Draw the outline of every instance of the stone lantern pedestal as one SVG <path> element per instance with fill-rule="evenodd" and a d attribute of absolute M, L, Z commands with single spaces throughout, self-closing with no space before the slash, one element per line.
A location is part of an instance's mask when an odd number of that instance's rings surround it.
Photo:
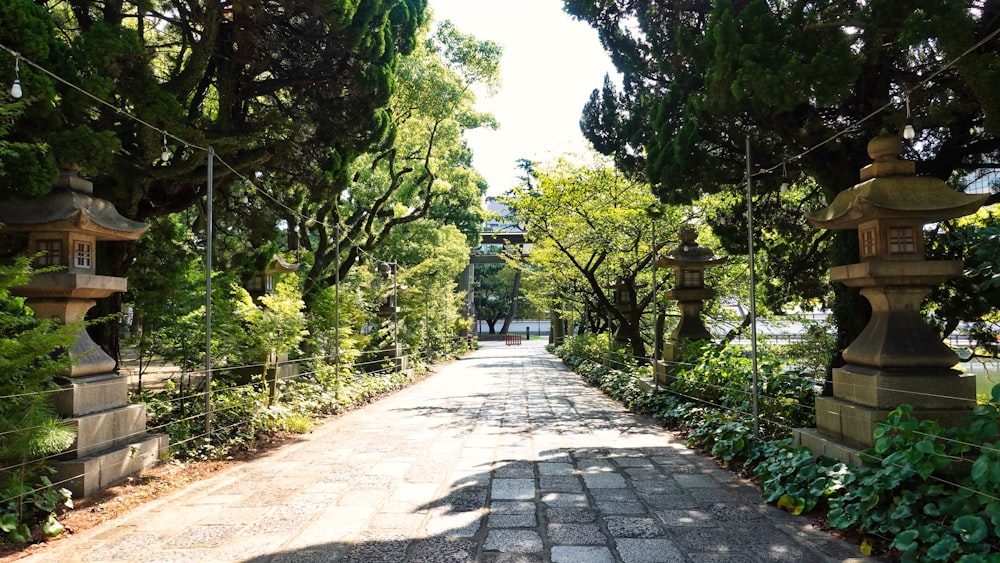
<path fill-rule="evenodd" d="M 674 363 L 683 356 L 687 343 L 702 340 L 709 340 L 712 336 L 704 325 L 701 314 L 705 301 L 714 297 L 717 292 L 704 284 L 704 273 L 706 269 L 726 263 L 727 257 L 715 255 L 710 249 L 697 244 L 695 230 L 688 226 L 682 226 L 679 233 L 680 244 L 669 253 L 661 257 L 657 262 L 658 267 L 669 267 L 674 270 L 675 286 L 666 293 L 669 298 L 677 301 L 681 314 L 679 323 L 663 346 L 662 355 L 663 364 L 656 366 L 656 381 L 662 385 L 668 385 L 674 381 Z"/>
<path fill-rule="evenodd" d="M 871 319 L 858 337 L 842 352 L 846 365 L 833 370 L 833 397 L 816 398 L 816 429 L 799 429 L 794 432 L 795 445 L 806 445 L 814 452 L 856 465 L 863 463 L 858 453 L 874 445 L 873 431 L 902 403 L 912 405 L 916 417 L 936 420 L 944 426 L 959 425 L 975 404 L 975 379 L 954 368 L 959 358 L 924 321 L 921 312 L 921 303 L 934 286 L 963 273 L 961 261 L 926 261 L 924 250 L 923 224 L 959 217 L 976 211 L 989 197 L 958 193 L 936 178 L 916 177 L 914 162 L 897 159 L 903 148 L 898 138 L 883 133 L 870 142 L 867 150 L 875 162 L 861 170 L 861 183 L 840 193 L 828 207 L 806 217 L 815 227 L 831 229 L 858 229 L 861 262 L 830 268 L 830 280 L 858 288 L 872 306 Z"/>
<path fill-rule="evenodd" d="M 299 264 L 286 262 L 279 254 L 274 254 L 271 260 L 263 270 L 255 273 L 246 284 L 247 291 L 257 305 L 261 305 L 261 298 L 266 295 L 270 295 L 275 292 L 277 276 L 298 271 Z M 278 397 L 278 381 L 291 379 L 297 376 L 299 372 L 297 363 L 289 362 L 287 353 L 276 353 L 272 351 L 257 359 L 257 363 L 265 364 L 263 376 L 268 388 L 269 405 L 273 403 Z M 249 383 L 254 377 L 260 375 L 261 371 L 258 367 L 241 367 L 233 370 L 235 383 L 242 385 Z"/>
<path fill-rule="evenodd" d="M 126 290 L 128 282 L 123 278 L 96 275 L 95 256 L 97 240 L 136 240 L 148 227 L 121 216 L 109 202 L 93 197 L 91 183 L 78 177 L 74 170 L 64 170 L 55 183 L 54 190 L 42 198 L 31 200 L 9 200 L 0 202 L 0 223 L 4 223 L 3 232 L 26 235 L 30 254 L 40 254 L 36 265 L 40 267 L 61 267 L 61 271 L 35 275 L 27 287 L 12 288 L 12 293 L 26 298 L 36 317 L 54 319 L 61 324 L 80 323 L 98 299 Z M 147 435 L 145 405 L 128 403 L 127 379 L 113 372 L 115 361 L 96 345 L 85 329 L 81 327 L 68 353 L 72 361 L 60 391 L 54 395 L 54 405 L 58 413 L 72 421 L 77 435 L 73 449 L 60 456 L 53 481 L 66 481 L 65 486 L 77 496 L 86 496 L 123 480 L 156 463 L 167 447 L 166 435 Z"/>
<path fill-rule="evenodd" d="M 619 278 L 611 288 L 612 292 L 612 303 L 616 311 L 622 315 L 630 319 L 633 324 L 638 322 L 637 295 L 637 290 L 645 287 L 645 283 L 629 283 L 629 281 L 623 278 Z M 629 341 L 629 336 L 624 329 L 624 323 L 618 323 L 613 334 L 613 339 L 616 345 L 620 347 L 626 345 Z"/>

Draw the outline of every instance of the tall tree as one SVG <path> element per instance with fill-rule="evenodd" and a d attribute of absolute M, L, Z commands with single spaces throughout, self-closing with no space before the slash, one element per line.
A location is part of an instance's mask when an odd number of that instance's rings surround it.
<path fill-rule="evenodd" d="M 598 310 L 601 317 L 609 319 L 614 323 L 618 340 L 627 344 L 636 358 L 645 358 L 646 350 L 641 323 L 643 311 L 649 306 L 653 297 L 650 291 L 640 291 L 640 280 L 651 268 L 652 250 L 650 242 L 651 230 L 647 210 L 654 200 L 647 184 L 630 179 L 615 170 L 611 161 L 593 155 L 593 161 L 582 163 L 564 159 L 532 167 L 532 180 L 501 199 L 524 226 L 533 243 L 527 262 L 546 272 L 560 297 L 570 297 L 570 287 L 577 293 L 585 294 Z M 623 282 L 630 290 L 631 301 L 626 308 L 617 306 L 610 294 L 611 286 Z"/>
<path fill-rule="evenodd" d="M 476 243 L 483 219 L 480 203 L 487 184 L 472 167 L 471 152 L 461 136 L 467 129 L 496 126 L 492 116 L 474 111 L 475 98 L 470 88 L 478 81 L 490 86 L 499 78 L 500 46 L 460 33 L 447 21 L 431 34 L 427 29 L 414 53 L 400 59 L 396 70 L 400 80 L 387 108 L 394 134 L 385 147 L 359 156 L 348 168 L 350 177 L 333 175 L 325 169 L 287 170 L 281 176 L 284 193 L 275 195 L 289 201 L 286 217 L 298 240 L 311 251 L 314 259 L 306 278 L 306 295 L 333 283 L 337 276 L 345 276 L 361 253 L 371 252 L 383 244 L 394 230 L 424 218 L 461 228 L 469 245 Z M 322 146 L 304 150 L 327 151 Z"/>
<path fill-rule="evenodd" d="M 485 321 L 490 334 L 496 334 L 496 324 L 507 315 L 512 297 L 514 271 L 504 264 L 481 264 L 476 266 L 474 286 L 474 301 L 477 320 Z"/>
<path fill-rule="evenodd" d="M 424 19 L 426 0 L 293 0 L 289 2 L 213 2 L 158 0 L 151 2 L 108 2 L 87 1 L 34 3 L 29 0 L 13 0 L 4 4 L 0 42 L 107 103 L 101 104 L 22 62 L 21 78 L 28 102 L 24 116 L 11 130 L 11 140 L 42 138 L 48 141 L 52 155 L 31 154 L 2 164 L 32 173 L 16 180 L 39 190 L 51 180 L 52 168 L 48 161 L 80 164 L 85 174 L 94 177 L 96 195 L 112 200 L 125 216 L 141 220 L 182 210 L 203 199 L 206 189 L 206 154 L 193 146 L 179 145 L 173 135 L 202 147 L 213 146 L 219 158 L 215 183 L 222 199 L 237 177 L 228 167 L 250 178 L 260 169 L 318 155 L 296 149 L 302 144 L 324 146 L 325 153 L 311 165 L 341 178 L 359 153 L 387 145 L 394 131 L 387 105 L 395 88 L 397 57 L 414 49 L 418 30 Z M 133 252 L 124 251 L 113 267 L 119 275 L 131 262 Z M 138 118 L 170 135 L 149 128 L 122 114 Z M 0 179 L 13 188 L 11 175 Z M 160 160 L 166 143 L 168 160 Z"/>
<path fill-rule="evenodd" d="M 624 79 L 619 87 L 609 80 L 593 94 L 580 120 L 584 131 L 602 153 L 612 155 L 625 171 L 647 178 L 662 201 L 688 203 L 703 194 L 727 190 L 742 181 L 746 165 L 744 139 L 751 137 L 756 168 L 772 170 L 754 177 L 757 194 L 775 193 L 782 182 L 809 178 L 818 188 L 809 206 L 816 207 L 857 182 L 857 170 L 867 163 L 864 144 L 883 127 L 899 131 L 904 123 L 907 92 L 918 137 L 908 150 L 910 157 L 919 157 L 918 172 L 948 179 L 974 169 L 994 166 L 1000 156 L 1000 103 L 994 93 L 1000 85 L 1000 42 L 992 35 L 1000 24 L 1000 1 L 978 0 L 969 3 L 946 0 L 834 0 L 811 2 L 752 0 L 690 1 L 666 3 L 647 0 L 563 0 L 568 12 L 594 26 Z M 807 250 L 824 250 L 823 260 L 809 259 L 814 268 L 857 260 L 853 236 L 843 233 L 831 244 L 808 244 Z M 838 289 L 842 341 L 853 337 L 860 325 L 856 292 Z M 721 217 L 731 227 L 719 230 L 728 247 L 736 247 L 746 230 L 740 207 Z M 775 225 L 795 226 L 779 233 L 788 240 L 802 239 L 797 223 L 780 217 L 788 211 L 779 210 Z M 802 268 L 789 269 L 787 283 L 804 276 Z M 781 162 L 787 159 L 792 178 L 784 179 Z"/>
<path fill-rule="evenodd" d="M 242 178 L 258 178 L 256 173 L 266 169 L 316 170 L 342 180 L 359 154 L 388 147 L 395 131 L 388 106 L 395 87 L 398 58 L 416 48 L 417 31 L 425 19 L 426 0 L 316 0 L 209 2 L 192 0 L 33 2 L 29 0 L 11 0 L 0 5 L 0 43 L 26 59 L 19 64 L 25 97 L 24 115 L 12 126 L 7 141 L 47 140 L 49 154 L 23 151 L 14 157 L 0 154 L 0 167 L 17 173 L 0 174 L 0 185 L 10 193 L 43 194 L 55 173 L 52 163 L 80 165 L 94 183 L 95 195 L 112 201 L 124 216 L 143 220 L 184 210 L 201 202 L 207 192 L 207 146 L 217 153 L 214 183 L 219 201 L 241 201 L 248 186 Z M 114 275 L 124 275 L 135 259 L 135 243 L 116 243 L 98 267 Z M 220 206 L 247 218 L 256 216 L 243 205 Z M 65 81 L 58 81 L 29 64 L 29 60 Z M 323 153 L 299 150 L 302 145 L 323 147 Z M 316 192 L 315 198 L 336 197 L 336 193 Z"/>

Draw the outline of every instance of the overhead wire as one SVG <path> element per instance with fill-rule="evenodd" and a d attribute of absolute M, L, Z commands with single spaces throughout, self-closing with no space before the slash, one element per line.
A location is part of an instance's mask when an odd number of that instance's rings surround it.
<path fill-rule="evenodd" d="M 830 143 L 840 137 L 856 130 L 859 126 L 892 107 L 898 106 L 900 102 L 895 100 L 888 102 L 852 123 L 842 130 L 837 132 L 813 146 L 791 157 L 784 159 L 777 164 L 768 168 L 758 170 L 751 177 L 770 173 L 780 169 L 785 170 L 788 164 L 796 160 L 800 159 Z M 1000 26 L 982 39 L 936 70 L 912 87 L 902 90 L 903 97 L 908 100 L 910 95 L 922 88 L 939 75 L 956 64 L 962 59 L 991 40 L 1000 35 Z"/>
<path fill-rule="evenodd" d="M 26 57 L 14 49 L 0 43 L 0 50 L 4 50 L 14 57 L 16 61 L 22 62 L 87 97 L 100 105 L 110 109 L 121 115 L 162 135 L 164 139 L 169 138 L 186 147 L 208 153 L 210 148 L 185 139 L 134 114 L 105 100 L 55 73 Z M 316 224 L 324 224 L 328 228 L 336 230 L 340 235 L 344 235 L 344 228 L 338 224 L 331 224 L 306 215 L 284 203 L 259 187 L 257 183 L 238 170 L 219 155 L 213 151 L 213 158 L 217 161 L 226 169 L 265 198 L 299 218 L 309 223 Z M 373 255 L 361 248 L 356 241 L 345 235 L 342 239 L 363 254 L 375 259 Z M 166 143 L 163 150 L 166 151 Z"/>
<path fill-rule="evenodd" d="M 125 109 L 114 105 L 29 59 L 10 47 L 0 44 L 0 48 L 13 56 L 17 62 L 23 62 L 99 104 L 160 134 L 177 142 L 186 147 L 208 153 L 210 149 L 185 139 L 167 130 L 137 116 Z M 344 229 L 340 224 L 332 225 L 308 216 L 284 203 L 264 190 L 245 175 L 216 154 L 215 158 L 228 170 L 258 193 L 273 203 L 307 222 L 320 223 L 338 231 L 338 245 L 342 235 L 360 254 L 382 262 L 378 258 L 362 248 L 355 241 L 344 235 Z M 788 163 L 798 160 L 858 128 L 862 124 L 899 103 L 898 101 L 890 101 L 854 122 L 844 129 L 831 135 L 815 145 L 769 168 L 759 170 L 752 175 L 758 175 L 770 173 L 780 168 L 784 170 Z M 923 87 L 939 75 L 956 64 L 965 57 L 1000 34 L 1000 28 L 998 28 L 913 86 L 902 91 L 905 98 Z"/>
<path fill-rule="evenodd" d="M 27 58 L 17 51 L 1 43 L 0 48 L 15 57 L 15 61 L 22 61 L 63 84 L 81 93 L 98 103 L 113 110 L 119 114 L 178 142 L 187 147 L 207 152 L 209 148 L 187 140 L 161 127 L 156 126 L 124 109 L 112 104 Z M 842 136 L 857 129 L 857 127 L 892 107 L 900 104 L 894 100 L 884 104 L 842 130 L 833 134 L 809 148 L 791 157 L 784 159 L 774 166 L 756 171 L 752 176 L 770 173 L 780 168 L 784 170 L 788 164 L 805 156 L 832 142 Z M 257 184 L 216 154 L 215 158 L 228 170 L 269 200 L 300 218 L 305 220 L 323 224 L 343 234 L 343 230 L 339 223 L 335 225 L 319 221 L 314 217 L 310 217 L 288 206 L 261 189 Z M 918 90 L 942 73 L 956 64 L 965 57 L 1000 34 L 1000 28 L 998 28 L 934 71 L 914 86 L 903 90 L 904 98 Z M 371 254 L 359 247 L 355 241 L 347 239 L 359 251 L 374 258 Z"/>

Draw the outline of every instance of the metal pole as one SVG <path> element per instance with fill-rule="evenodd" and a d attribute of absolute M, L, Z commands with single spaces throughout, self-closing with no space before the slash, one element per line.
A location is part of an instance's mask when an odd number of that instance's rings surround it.
<path fill-rule="evenodd" d="M 209 146 L 207 153 L 207 184 L 206 207 L 206 290 L 206 337 L 205 360 L 205 376 L 204 380 L 205 388 L 204 420 L 206 441 L 210 440 L 211 434 L 211 381 L 212 377 L 211 366 L 212 312 L 212 281 L 213 211 L 214 147 Z"/>
<path fill-rule="evenodd" d="M 750 276 L 750 300 L 751 334 L 752 380 L 753 392 L 752 390 L 753 406 L 754 430 L 755 439 L 760 437 L 759 422 L 758 362 L 757 345 L 756 283 L 755 270 L 755 254 L 753 238 L 753 219 L 751 157 L 749 134 L 746 138 L 746 151 L 747 203 L 748 231 L 749 270 Z"/>
<path fill-rule="evenodd" d="M 652 238 L 652 273 L 653 277 L 652 284 L 653 306 L 653 345 L 654 349 L 653 354 L 653 376 L 655 389 L 659 391 L 659 382 L 657 373 L 659 360 L 659 335 L 657 330 L 658 324 L 657 283 L 657 257 L 656 252 L 657 248 L 656 235 L 656 217 L 653 217 L 651 222 Z"/>
<path fill-rule="evenodd" d="M 398 265 L 395 261 L 391 262 L 392 272 L 393 294 L 393 338 L 395 362 L 394 362 L 398 368 L 401 368 L 401 353 L 398 338 L 398 312 L 399 308 L 398 304 L 397 283 L 397 273 Z"/>
<path fill-rule="evenodd" d="M 335 246 L 335 359 L 336 379 L 338 383 L 338 391 L 339 389 L 340 367 L 339 318 L 340 275 L 339 271 L 341 266 L 340 255 L 341 230 L 339 224 L 335 228 L 336 239 Z"/>

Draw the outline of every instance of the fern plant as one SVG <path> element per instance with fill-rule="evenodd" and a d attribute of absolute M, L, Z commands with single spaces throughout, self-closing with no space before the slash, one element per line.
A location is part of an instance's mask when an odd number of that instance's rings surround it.
<path fill-rule="evenodd" d="M 0 266 L 0 375 L 0 452 L 0 529 L 11 542 L 25 542 L 31 538 L 31 524 L 42 523 L 42 530 L 48 535 L 57 535 L 62 529 L 55 517 L 56 509 L 70 502 L 70 492 L 52 483 L 47 476 L 53 472 L 49 457 L 72 446 L 76 434 L 56 414 L 49 401 L 51 391 L 57 388 L 54 380 L 67 369 L 70 359 L 63 351 L 73 342 L 75 327 L 58 325 L 49 320 L 36 320 L 20 298 L 11 295 L 10 288 L 26 284 L 33 274 L 30 258 L 22 257 L 9 266 Z"/>

